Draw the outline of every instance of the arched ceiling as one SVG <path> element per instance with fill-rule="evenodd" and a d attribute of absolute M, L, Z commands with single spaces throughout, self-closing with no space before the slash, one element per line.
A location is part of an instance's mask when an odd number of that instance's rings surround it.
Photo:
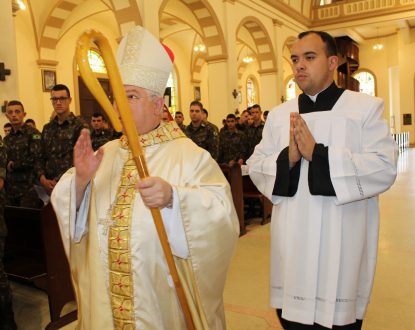
<path fill-rule="evenodd" d="M 359 43 L 372 39 L 407 31 L 408 39 L 415 26 L 415 1 L 411 0 L 400 1 L 396 0 L 383 1 L 363 0 L 334 1 L 326 6 L 320 6 L 320 0 L 246 0 L 247 2 L 258 3 L 273 10 L 287 15 L 310 29 L 324 30 L 335 36 L 347 35 Z M 40 55 L 54 49 L 57 43 L 67 30 L 81 19 L 106 12 L 113 12 L 121 36 L 131 25 L 143 23 L 137 5 L 138 0 L 23 0 L 27 7 L 31 17 L 35 36 Z M 195 31 L 203 40 L 207 47 L 207 57 L 216 56 L 226 58 L 227 54 L 220 25 L 208 0 L 163 0 L 160 12 L 161 36 L 167 37 L 179 31 Z M 3 0 L 15 2 L 13 8 L 17 8 L 15 0 Z"/>
<path fill-rule="evenodd" d="M 224 38 L 224 34 L 214 11 L 206 0 L 164 0 L 160 8 L 160 38 L 163 40 L 169 39 L 174 40 L 176 44 L 185 45 L 190 56 L 190 71 L 193 74 L 192 79 L 195 83 L 200 80 L 199 75 L 203 65 L 207 61 L 227 60 L 227 49 Z M 201 44 L 205 45 L 205 50 L 202 52 L 193 51 L 194 47 Z"/>
<path fill-rule="evenodd" d="M 72 26 L 85 19 L 90 18 L 99 19 L 101 13 L 110 13 L 115 19 L 118 29 L 118 34 L 124 35 L 128 29 L 132 26 L 142 23 L 141 17 L 135 0 L 125 0 L 125 1 L 109 0 L 24 0 L 30 13 L 38 49 L 40 59 L 47 60 L 49 56 L 55 49 L 58 42 Z M 109 22 L 101 22 L 105 24 Z"/>
<path fill-rule="evenodd" d="M 249 48 L 253 49 L 261 72 L 277 72 L 276 59 L 276 55 L 273 49 L 272 43 L 266 29 L 263 25 L 257 18 L 253 17 L 246 17 L 240 24 L 237 30 L 237 40 L 247 45 Z"/>

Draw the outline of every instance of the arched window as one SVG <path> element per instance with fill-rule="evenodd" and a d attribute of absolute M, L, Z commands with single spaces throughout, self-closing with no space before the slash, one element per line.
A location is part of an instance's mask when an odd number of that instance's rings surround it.
<path fill-rule="evenodd" d="M 107 70 L 106 69 L 105 64 L 102 57 L 101 56 L 97 51 L 93 50 L 90 49 L 88 52 L 88 60 L 91 68 L 93 72 L 98 73 L 107 74 Z"/>
<path fill-rule="evenodd" d="M 247 102 L 247 106 L 251 106 L 258 103 L 257 100 L 257 93 L 255 83 L 253 79 L 252 78 L 248 78 L 247 80 L 246 87 Z"/>
<path fill-rule="evenodd" d="M 373 74 L 367 71 L 361 71 L 356 74 L 352 76 L 359 81 L 359 91 L 363 93 L 365 93 L 372 96 L 375 96 L 375 80 Z"/>
<path fill-rule="evenodd" d="M 288 82 L 286 86 L 286 99 L 287 101 L 292 99 L 296 98 L 296 85 L 294 79 L 295 78 L 291 78 Z"/>
<path fill-rule="evenodd" d="M 168 91 L 169 95 L 169 100 L 166 100 L 166 104 L 169 108 L 170 112 L 174 115 L 177 110 L 177 81 L 176 76 L 174 70 L 170 75 L 167 83 L 166 90 Z"/>

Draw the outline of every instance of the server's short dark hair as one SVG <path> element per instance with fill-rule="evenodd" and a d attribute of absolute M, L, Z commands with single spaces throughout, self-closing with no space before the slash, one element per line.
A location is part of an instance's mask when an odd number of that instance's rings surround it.
<path fill-rule="evenodd" d="M 310 34 L 314 34 L 319 35 L 326 47 L 326 55 L 329 56 L 336 56 L 337 54 L 337 48 L 335 40 L 331 35 L 326 32 L 322 31 L 308 30 L 310 31 L 306 31 L 302 32 L 298 35 L 298 39 L 301 39 Z"/>

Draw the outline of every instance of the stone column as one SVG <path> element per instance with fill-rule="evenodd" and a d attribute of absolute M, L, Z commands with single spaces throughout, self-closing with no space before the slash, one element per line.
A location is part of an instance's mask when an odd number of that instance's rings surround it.
<path fill-rule="evenodd" d="M 224 17 L 225 21 L 224 28 L 225 37 L 227 48 L 228 57 L 227 61 L 228 65 L 228 87 L 229 93 L 233 96 L 229 98 L 227 106 L 227 110 L 226 115 L 230 113 L 235 113 L 237 109 L 240 113 L 241 109 L 240 108 L 241 104 L 239 103 L 240 97 L 236 94 L 236 98 L 231 94 L 235 90 L 237 93 L 239 90 L 238 81 L 237 64 L 236 31 L 236 24 L 238 21 L 233 17 L 235 10 L 235 0 L 224 0 Z"/>
<path fill-rule="evenodd" d="M 276 79 L 277 79 L 277 103 L 275 104 L 280 104 L 282 96 L 285 95 L 284 88 L 285 90 L 284 82 L 283 59 L 283 46 L 284 39 L 283 41 L 281 37 L 282 33 L 282 27 L 284 23 L 278 20 L 274 19 L 273 21 L 274 29 L 274 41 L 275 47 L 274 51 L 276 55 L 277 69 L 278 70 Z"/>
<path fill-rule="evenodd" d="M 11 70 L 10 75 L 6 75 L 4 81 L 0 81 L 0 105 L 3 106 L 4 102 L 14 99 L 19 99 L 19 91 L 17 69 L 17 56 L 14 21 L 11 1 L 0 1 L 0 36 L 1 34 L 0 43 L 0 62 L 4 63 L 5 69 Z M 2 129 L 3 125 L 7 120 L 3 114 L 0 116 L 1 127 Z"/>
<path fill-rule="evenodd" d="M 222 119 L 230 112 L 232 112 L 233 107 L 232 105 L 233 100 L 232 91 L 234 90 L 229 87 L 228 76 L 228 64 L 226 59 L 220 59 L 216 60 L 212 60 L 208 61 L 208 102 L 207 109 L 209 112 L 209 120 L 221 128 Z"/>
<path fill-rule="evenodd" d="M 260 75 L 260 104 L 263 111 L 271 109 L 280 103 L 278 96 L 279 92 L 277 81 L 277 74 L 274 70 L 270 71 L 264 70 L 259 70 L 258 72 Z"/>
<path fill-rule="evenodd" d="M 159 10 L 161 2 L 160 0 L 153 0 L 151 1 L 146 1 L 144 2 L 146 3 L 141 6 L 139 5 L 140 10 L 142 10 L 142 12 L 143 26 L 151 33 L 157 38 L 158 38 L 160 34 L 159 15 Z"/>

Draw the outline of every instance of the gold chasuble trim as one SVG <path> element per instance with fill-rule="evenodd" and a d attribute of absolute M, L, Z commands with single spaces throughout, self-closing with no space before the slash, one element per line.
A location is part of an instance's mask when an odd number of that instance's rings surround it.
<path fill-rule="evenodd" d="M 111 216 L 114 224 L 109 228 L 108 243 L 109 273 L 109 281 L 114 328 L 122 330 L 135 329 L 134 310 L 134 302 L 133 281 L 131 269 L 131 249 L 130 245 L 131 219 L 133 210 L 132 203 L 135 197 L 135 191 L 134 187 L 137 181 L 137 170 L 130 152 L 128 158 L 123 167 L 121 176 L 120 185 L 117 190 L 116 199 L 111 212 Z"/>
<path fill-rule="evenodd" d="M 114 323 L 114 328 L 118 330 L 135 330 L 134 305 L 133 274 L 131 264 L 131 247 L 130 243 L 131 233 L 131 222 L 136 191 L 134 187 L 137 182 L 138 173 L 130 151 L 122 170 L 120 184 L 117 190 L 116 198 L 111 211 L 112 224 L 109 228 L 108 240 L 109 280 L 111 305 Z M 157 128 L 147 134 L 140 136 L 140 142 L 143 148 L 169 141 L 178 138 L 184 138 L 184 134 L 174 121 L 167 123 L 163 123 Z M 128 142 L 125 136 L 120 139 L 122 149 L 128 149 Z"/>

